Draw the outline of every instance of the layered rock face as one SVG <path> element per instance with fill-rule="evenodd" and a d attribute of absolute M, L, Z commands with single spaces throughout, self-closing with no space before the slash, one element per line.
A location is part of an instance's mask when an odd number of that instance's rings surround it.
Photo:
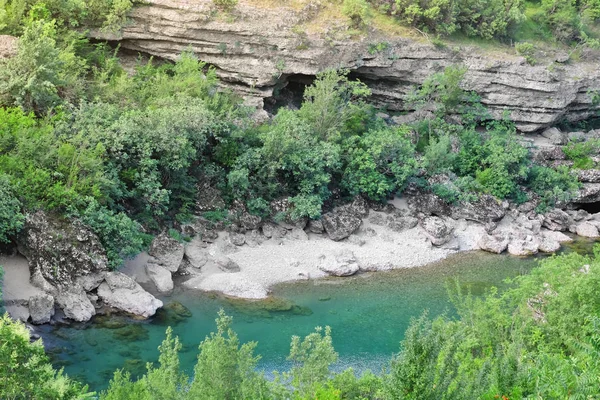
<path fill-rule="evenodd" d="M 390 37 L 373 31 L 361 39 L 336 40 L 335 28 L 327 28 L 326 34 L 308 35 L 301 28 L 315 15 L 309 2 L 304 9 L 296 11 L 288 7 L 258 8 L 242 0 L 231 14 L 218 13 L 211 0 L 148 0 L 130 13 L 131 23 L 117 35 L 96 32 L 91 35 L 100 39 L 118 40 L 123 48 L 146 53 L 174 61 L 183 50 L 190 49 L 202 60 L 215 66 L 222 82 L 244 96 L 259 107 L 263 105 L 263 99 L 272 96 L 274 89 L 282 87 L 290 80 L 305 80 L 327 68 L 347 68 L 372 88 L 374 101 L 393 110 L 408 110 L 402 99 L 413 86 L 421 84 L 427 77 L 449 65 L 463 64 L 469 68 L 463 83 L 465 89 L 477 91 L 485 105 L 497 118 L 507 111 L 521 131 L 534 131 L 562 120 L 581 120 L 594 114 L 588 91 L 600 88 L 600 71 L 593 56 L 587 55 L 587 61 L 570 64 L 549 61 L 536 66 L 529 66 L 523 58 L 507 52 L 487 52 L 464 46 L 437 48 L 427 41 Z M 372 45 L 386 43 L 385 50 L 373 51 Z M 564 56 L 555 58 L 563 62 L 568 58 Z"/>

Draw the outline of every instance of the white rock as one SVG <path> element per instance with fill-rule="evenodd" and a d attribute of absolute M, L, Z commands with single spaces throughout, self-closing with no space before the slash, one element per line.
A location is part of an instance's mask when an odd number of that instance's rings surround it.
<path fill-rule="evenodd" d="M 547 238 L 543 238 L 543 239 L 540 243 L 539 247 L 539 251 L 546 253 L 554 253 L 559 250 L 561 246 L 559 242 L 558 241 Z"/>
<path fill-rule="evenodd" d="M 84 322 L 90 320 L 96 313 L 95 307 L 94 307 L 84 291 L 80 290 L 81 291 L 65 291 L 59 292 L 55 299 L 60 308 L 62 308 L 64 313 L 67 318 L 80 322 Z"/>
<path fill-rule="evenodd" d="M 146 269 L 147 273 L 150 278 L 155 285 L 158 291 L 162 293 L 166 293 L 172 291 L 174 286 L 172 278 L 171 272 L 157 264 L 153 263 L 146 263 Z"/>
<path fill-rule="evenodd" d="M 37 324 L 42 324 L 50 322 L 51 319 L 55 312 L 54 307 L 54 298 L 47 294 L 43 294 L 30 297 L 29 302 L 28 300 L 29 312 L 31 317 L 32 323 Z"/>
<path fill-rule="evenodd" d="M 492 235 L 484 234 L 478 242 L 479 249 L 489 252 L 499 254 L 503 252 L 507 249 L 509 243 L 508 239 L 505 238 L 499 235 Z"/>
<path fill-rule="evenodd" d="M 576 231 L 577 235 L 585 237 L 594 238 L 596 238 L 600 236 L 599 232 L 597 227 L 588 222 L 584 222 L 579 224 L 576 226 Z"/>
<path fill-rule="evenodd" d="M 107 274 L 105 281 L 98 287 L 98 296 L 109 306 L 125 312 L 147 318 L 153 315 L 158 308 L 162 307 L 163 303 L 147 292 L 131 278 L 119 272 L 111 272 Z"/>

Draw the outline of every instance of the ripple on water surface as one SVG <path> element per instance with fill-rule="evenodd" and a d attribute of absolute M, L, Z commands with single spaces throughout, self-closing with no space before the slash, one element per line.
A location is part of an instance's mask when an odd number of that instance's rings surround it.
<path fill-rule="evenodd" d="M 369 369 L 379 372 L 398 348 L 411 319 L 428 310 L 430 315 L 454 312 L 447 295 L 446 286 L 457 277 L 464 288 L 469 287 L 473 294 L 483 294 L 490 286 L 503 286 L 504 279 L 526 273 L 537 264 L 537 260 L 475 252 L 457 255 L 430 266 L 359 275 L 348 278 L 332 278 L 316 281 L 306 281 L 279 285 L 273 289 L 274 298 L 266 302 L 249 302 L 228 300 L 213 295 L 190 292 L 178 292 L 162 300 L 169 306 L 150 321 L 136 321 L 122 317 L 97 317 L 94 323 L 57 328 L 45 327 L 45 340 L 51 347 L 56 366 L 64 366 L 67 373 L 89 383 L 92 389 L 98 390 L 106 387 L 115 369 L 124 367 L 135 375 L 144 372 L 146 362 L 155 362 L 158 357 L 158 346 L 164 337 L 166 326 L 171 325 L 183 344 L 181 358 L 184 369 L 191 374 L 196 360 L 198 344 L 215 328 L 214 321 L 217 311 L 221 308 L 234 317 L 234 328 L 242 341 L 258 341 L 257 353 L 261 355 L 260 367 L 268 373 L 289 367 L 286 361 L 291 335 L 307 335 L 317 326 L 332 326 L 334 346 L 341 356 L 337 368 L 353 367 L 357 370 Z"/>

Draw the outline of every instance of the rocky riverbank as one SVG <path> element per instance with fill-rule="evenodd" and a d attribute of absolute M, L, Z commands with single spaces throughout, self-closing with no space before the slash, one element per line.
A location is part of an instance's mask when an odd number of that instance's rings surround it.
<path fill-rule="evenodd" d="M 517 206 L 507 202 L 501 203 L 490 196 L 483 196 L 477 203 L 449 206 L 433 194 L 416 191 L 385 205 L 370 205 L 359 196 L 350 204 L 335 208 L 318 221 L 280 222 L 265 221 L 242 213 L 235 222 L 221 230 L 213 223 L 202 218 L 182 229 L 195 236 L 188 242 L 180 242 L 164 234 L 157 237 L 150 250 L 150 256 L 137 263 L 137 268 L 129 268 L 127 272 L 141 283 L 167 295 L 176 284 L 191 290 L 212 291 L 235 297 L 250 299 L 268 298 L 270 289 L 275 284 L 289 281 L 321 278 L 327 276 L 348 276 L 356 273 L 422 266 L 439 260 L 459 251 L 482 250 L 495 253 L 507 252 L 516 256 L 527 256 L 542 252 L 552 253 L 558 251 L 562 243 L 572 241 L 571 237 L 560 231 L 567 231 L 589 237 L 597 237 L 600 226 L 600 214 L 590 214 L 584 211 L 566 211 L 554 209 L 544 214 L 536 214 L 533 202 Z"/>

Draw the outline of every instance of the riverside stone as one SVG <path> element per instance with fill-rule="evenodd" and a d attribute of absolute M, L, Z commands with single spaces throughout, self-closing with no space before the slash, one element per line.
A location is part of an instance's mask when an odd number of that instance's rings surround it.
<path fill-rule="evenodd" d="M 51 319 L 55 312 L 54 307 L 54 297 L 50 295 L 45 294 L 34 296 L 29 298 L 28 304 L 30 317 L 33 324 L 42 324 L 50 322 Z"/>
<path fill-rule="evenodd" d="M 479 249 L 489 252 L 499 254 L 503 252 L 507 249 L 509 242 L 506 238 L 499 235 L 493 235 L 485 234 L 481 236 L 478 242 Z"/>
<path fill-rule="evenodd" d="M 157 263 L 171 272 L 177 272 L 185 253 L 184 245 L 178 241 L 170 237 L 166 233 L 162 233 L 153 240 L 148 253 L 155 258 Z"/>
<path fill-rule="evenodd" d="M 153 315 L 158 308 L 162 307 L 162 302 L 147 292 L 131 278 L 124 274 L 119 272 L 111 272 L 107 274 L 104 282 L 98 288 L 98 296 L 109 306 L 128 313 L 147 318 Z"/>
<path fill-rule="evenodd" d="M 576 233 L 580 236 L 592 238 L 596 238 L 600 236 L 598 229 L 596 226 L 588 222 L 583 222 L 576 225 Z"/>
<path fill-rule="evenodd" d="M 421 222 L 421 225 L 432 244 L 436 246 L 440 246 L 450 241 L 452 237 L 452 233 L 453 229 L 445 223 L 443 219 L 439 217 L 435 216 L 425 217 Z"/>
<path fill-rule="evenodd" d="M 162 293 L 166 293 L 172 291 L 174 286 L 172 278 L 171 272 L 159 265 L 152 263 L 146 263 L 146 271 L 148 275 L 154 284 L 158 291 Z"/>

